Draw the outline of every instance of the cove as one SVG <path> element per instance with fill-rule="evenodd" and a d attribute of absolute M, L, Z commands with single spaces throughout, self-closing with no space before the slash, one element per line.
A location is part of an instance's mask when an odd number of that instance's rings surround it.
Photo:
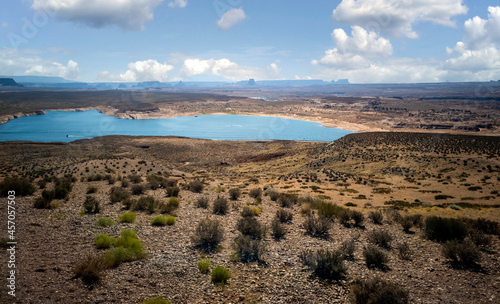
<path fill-rule="evenodd" d="M 0 141 L 72 142 L 79 139 L 110 135 L 153 136 L 178 136 L 207 139 L 222 140 L 295 140 L 318 141 L 332 141 L 353 132 L 341 129 L 324 127 L 319 123 L 306 121 L 263 116 L 229 115 L 205 115 L 158 119 L 122 119 L 112 116 L 108 116 L 95 110 L 87 111 L 47 111 L 45 115 L 39 115 L 17 118 L 0 126 Z"/>

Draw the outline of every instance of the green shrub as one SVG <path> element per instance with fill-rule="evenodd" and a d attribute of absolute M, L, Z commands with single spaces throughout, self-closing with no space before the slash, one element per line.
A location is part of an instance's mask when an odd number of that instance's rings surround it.
<path fill-rule="evenodd" d="M 119 216 L 119 221 L 125 223 L 130 223 L 134 222 L 136 218 L 136 214 L 132 212 L 125 212 Z"/>
<path fill-rule="evenodd" d="M 95 214 L 100 212 L 100 206 L 99 202 L 95 197 L 88 195 L 87 195 L 83 204 L 84 210 L 86 214 Z"/>
<path fill-rule="evenodd" d="M 314 237 L 324 237 L 328 236 L 331 225 L 332 224 L 330 219 L 322 216 L 318 217 L 312 216 L 308 216 L 304 222 L 303 227 L 306 231 L 306 233 Z"/>
<path fill-rule="evenodd" d="M 444 257 L 451 260 L 454 265 L 459 266 L 470 267 L 477 266 L 480 260 L 481 256 L 480 250 L 477 247 L 472 241 L 468 240 L 461 242 L 455 240 L 445 242 L 443 245 L 442 252 Z"/>
<path fill-rule="evenodd" d="M 321 278 L 326 279 L 332 279 L 337 280 L 343 278 L 347 272 L 347 268 L 344 263 L 344 256 L 342 252 L 338 251 L 334 251 L 319 249 L 316 253 L 309 250 L 302 252 L 300 257 L 303 263 L 311 269 L 313 270 L 316 275 Z"/>
<path fill-rule="evenodd" d="M 209 202 L 209 198 L 205 196 L 203 196 L 198 198 L 195 205 L 199 208 L 202 208 L 207 209 L 208 207 Z"/>
<path fill-rule="evenodd" d="M 215 283 L 223 285 L 227 284 L 228 280 L 230 279 L 231 275 L 229 270 L 221 266 L 217 266 L 212 270 L 211 275 L 212 281 Z"/>
<path fill-rule="evenodd" d="M 89 194 L 96 193 L 98 189 L 97 186 L 91 185 L 90 184 L 87 188 L 86 193 Z"/>
<path fill-rule="evenodd" d="M 106 266 L 102 257 L 100 256 L 95 256 L 89 255 L 78 263 L 76 265 L 72 270 L 76 278 L 81 278 L 85 285 L 91 285 L 97 283 L 102 280 Z"/>
<path fill-rule="evenodd" d="M 116 238 L 107 234 L 99 234 L 95 237 L 94 242 L 97 249 L 107 249 L 115 245 L 116 241 Z"/>
<path fill-rule="evenodd" d="M 284 209 L 281 208 L 277 210 L 276 214 L 276 218 L 282 223 L 288 223 L 292 221 L 293 217 L 293 213 Z"/>
<path fill-rule="evenodd" d="M 257 239 L 261 239 L 265 233 L 265 229 L 255 217 L 244 217 L 239 219 L 235 228 L 239 231 L 244 235 L 249 236 L 252 238 Z"/>
<path fill-rule="evenodd" d="M 125 229 L 121 231 L 120 236 L 115 243 L 115 248 L 108 250 L 104 255 L 104 261 L 108 267 L 115 267 L 124 262 L 132 261 L 144 258 L 148 255 L 143 250 L 143 244 L 137 237 L 136 232 L 130 229 Z"/>
<path fill-rule="evenodd" d="M 112 187 L 110 191 L 110 201 L 114 203 L 118 202 L 122 202 L 129 198 L 130 197 L 130 193 L 126 190 L 120 187 Z"/>
<path fill-rule="evenodd" d="M 233 247 L 235 251 L 235 257 L 239 260 L 243 262 L 259 261 L 263 261 L 263 255 L 265 254 L 266 250 L 265 244 L 259 239 L 255 239 L 249 236 L 245 235 L 240 235 L 235 238 L 233 243 Z"/>
<path fill-rule="evenodd" d="M 385 230 L 373 230 L 369 232 L 368 233 L 368 241 L 373 244 L 386 248 L 390 248 L 390 242 L 391 242 L 393 238 L 391 234 L 387 231 Z"/>
<path fill-rule="evenodd" d="M 467 234 L 467 227 L 463 222 L 456 219 L 450 218 L 445 218 L 437 216 L 426 217 L 425 224 L 424 233 L 427 238 L 434 241 L 440 242 L 444 242 L 455 239 L 459 240 L 463 240 Z"/>
<path fill-rule="evenodd" d="M 170 304 L 172 303 L 164 298 L 160 297 L 156 297 L 154 298 L 150 298 L 141 302 L 141 304 Z"/>
<path fill-rule="evenodd" d="M 100 216 L 97 220 L 97 226 L 102 227 L 106 227 L 114 225 L 114 221 L 112 219 L 101 217 Z"/>
<path fill-rule="evenodd" d="M 357 279 L 352 283 L 351 292 L 353 303 L 358 304 L 405 304 L 409 303 L 409 293 L 403 288 L 400 285 L 377 278 L 373 278 L 368 280 Z"/>
<path fill-rule="evenodd" d="M 229 207 L 228 202 L 228 200 L 224 197 L 222 197 L 218 196 L 215 200 L 213 204 L 213 213 L 216 214 L 221 215 L 225 215 L 227 212 Z"/>
<path fill-rule="evenodd" d="M 286 235 L 287 231 L 286 227 L 285 226 L 279 219 L 275 218 L 271 223 L 271 228 L 272 236 L 276 239 L 280 239 L 284 237 Z"/>
<path fill-rule="evenodd" d="M 370 268 L 374 268 L 372 267 L 383 269 L 387 268 L 386 263 L 387 263 L 389 259 L 387 255 L 383 250 L 376 246 L 370 245 L 369 245 L 363 249 L 363 255 L 365 259 L 366 265 Z"/>
<path fill-rule="evenodd" d="M 15 177 L 11 178 L 7 176 L 0 184 L 0 196 L 7 197 L 9 191 L 15 191 L 15 196 L 25 196 L 32 195 L 36 190 L 36 188 L 29 180 Z"/>
<path fill-rule="evenodd" d="M 202 249 L 208 251 L 212 250 L 218 246 L 223 239 L 224 235 L 224 230 L 221 224 L 218 220 L 214 220 L 207 218 L 200 221 L 195 229 L 194 233 L 191 238 L 193 245 Z"/>
<path fill-rule="evenodd" d="M 241 190 L 238 188 L 232 188 L 230 189 L 229 190 L 229 195 L 231 200 L 238 200 L 238 199 L 241 195 Z"/>
<path fill-rule="evenodd" d="M 176 218 L 174 216 L 168 215 L 166 217 L 166 224 L 170 226 L 174 225 L 176 222 Z"/>
<path fill-rule="evenodd" d="M 151 224 L 154 226 L 165 226 L 167 222 L 166 216 L 161 215 L 157 215 L 151 220 Z"/>
<path fill-rule="evenodd" d="M 383 222 L 383 216 L 382 212 L 378 210 L 379 211 L 374 211 L 369 213 L 368 216 L 372 221 L 374 224 L 381 225 Z"/>
<path fill-rule="evenodd" d="M 180 202 L 179 198 L 175 197 L 171 197 L 167 203 L 162 205 L 161 210 L 162 213 L 172 213 L 180 206 Z"/>
<path fill-rule="evenodd" d="M 210 259 L 204 258 L 202 259 L 200 259 L 197 264 L 198 269 L 202 272 L 208 272 L 212 264 Z"/>

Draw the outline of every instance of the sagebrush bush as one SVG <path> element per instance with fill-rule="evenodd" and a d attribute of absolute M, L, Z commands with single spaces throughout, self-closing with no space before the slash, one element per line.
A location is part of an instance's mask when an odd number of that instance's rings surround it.
<path fill-rule="evenodd" d="M 495 221 L 489 220 L 482 218 L 473 219 L 469 218 L 460 218 L 459 220 L 465 224 L 469 227 L 478 231 L 488 234 L 496 235 L 500 234 L 499 223 Z"/>
<path fill-rule="evenodd" d="M 314 252 L 307 250 L 302 252 L 299 257 L 306 266 L 313 270 L 316 275 L 321 278 L 326 279 L 333 279 L 337 280 L 343 278 L 347 272 L 347 268 L 344 263 L 344 254 L 340 251 L 332 251 L 323 249 L 319 249 L 318 251 Z"/>
<path fill-rule="evenodd" d="M 198 198 L 195 204 L 198 208 L 202 208 L 207 209 L 208 207 L 209 202 L 209 198 L 207 196 L 203 196 Z"/>
<path fill-rule="evenodd" d="M 136 184 L 131 187 L 131 191 L 132 195 L 137 195 L 135 196 L 142 195 L 144 193 L 145 189 L 143 185 L 139 184 Z"/>
<path fill-rule="evenodd" d="M 214 201 L 213 204 L 213 213 L 216 214 L 221 215 L 225 215 L 228 211 L 229 206 L 228 201 L 225 197 L 218 196 Z"/>
<path fill-rule="evenodd" d="M 369 268 L 374 268 L 372 267 L 383 269 L 387 268 L 386 264 L 389 260 L 388 256 L 387 255 L 383 250 L 376 246 L 370 245 L 366 246 L 363 251 L 363 256 L 364 256 L 366 264 Z"/>
<path fill-rule="evenodd" d="M 432 216 L 426 218 L 425 222 L 424 233 L 427 238 L 434 241 L 441 242 L 445 242 L 449 240 L 462 240 L 466 237 L 467 233 L 467 226 L 461 221 L 456 219 L 450 218 L 445 218 L 437 216 Z"/>
<path fill-rule="evenodd" d="M 352 219 L 354 220 L 354 224 L 357 226 L 362 226 L 362 225 L 364 221 L 364 215 L 362 212 L 355 210 L 350 210 L 350 214 Z"/>
<path fill-rule="evenodd" d="M 152 214 L 159 205 L 159 202 L 152 197 L 150 196 L 142 196 L 144 197 L 140 197 L 131 207 L 130 210 L 135 211 L 147 211 Z"/>
<path fill-rule="evenodd" d="M 318 210 L 318 215 L 332 219 L 336 217 L 337 217 L 344 212 L 346 212 L 345 214 L 349 216 L 349 214 L 346 209 L 335 204 L 323 202 L 322 202 L 318 204 L 316 208 L 312 204 L 311 206 L 316 209 Z"/>
<path fill-rule="evenodd" d="M 297 195 L 284 193 L 281 193 L 277 199 L 277 202 L 281 207 L 286 208 L 290 208 L 297 203 L 298 199 Z"/>
<path fill-rule="evenodd" d="M 343 254 L 345 259 L 352 259 L 354 258 L 355 244 L 355 238 L 349 238 L 342 243 L 341 248 Z"/>
<path fill-rule="evenodd" d="M 91 185 L 90 184 L 87 188 L 86 192 L 87 194 L 91 194 L 96 193 L 98 189 L 97 186 Z"/>
<path fill-rule="evenodd" d="M 273 201 L 277 201 L 278 198 L 280 194 L 279 193 L 279 192 L 274 189 L 270 188 L 269 188 L 265 191 L 265 195 L 269 196 L 270 200 Z"/>
<path fill-rule="evenodd" d="M 257 198 L 256 199 L 261 197 L 262 193 L 262 189 L 260 188 L 254 188 L 249 191 L 249 196 L 253 198 Z"/>
<path fill-rule="evenodd" d="M 13 178 L 7 177 L 0 183 L 0 196 L 7 197 L 9 191 L 15 191 L 15 196 L 25 196 L 32 195 L 36 191 L 36 187 L 28 180 L 23 178 L 11 177 Z"/>
<path fill-rule="evenodd" d="M 174 187 L 167 187 L 166 190 L 166 196 L 169 197 L 177 197 L 179 196 L 180 188 L 176 186 L 172 186 Z"/>
<path fill-rule="evenodd" d="M 239 219 L 235 228 L 239 231 L 244 235 L 249 236 L 255 239 L 261 239 L 265 233 L 265 229 L 258 220 L 254 217 L 244 217 Z"/>
<path fill-rule="evenodd" d="M 130 174 L 132 175 L 128 175 L 128 180 L 131 182 L 135 184 L 138 184 L 142 182 L 142 177 L 140 175 L 136 174 Z"/>
<path fill-rule="evenodd" d="M 275 239 L 279 239 L 283 238 L 286 234 L 287 233 L 287 229 L 283 223 L 278 219 L 276 217 L 271 223 L 271 231 L 272 235 Z"/>
<path fill-rule="evenodd" d="M 229 195 L 231 200 L 238 200 L 238 199 L 241 195 L 241 190 L 238 188 L 232 188 L 230 189 L 229 190 Z"/>
<path fill-rule="evenodd" d="M 374 211 L 369 213 L 368 216 L 374 224 L 380 225 L 383 224 L 383 216 L 382 212 L 378 210 L 379 211 Z"/>
<path fill-rule="evenodd" d="M 54 195 L 52 191 L 44 190 L 43 190 L 40 196 L 35 199 L 33 204 L 34 208 L 41 209 L 49 209 L 51 203 L 54 198 Z"/>
<path fill-rule="evenodd" d="M 171 302 L 164 298 L 160 297 L 156 297 L 154 298 L 150 298 L 145 300 L 140 303 L 142 304 L 171 304 Z"/>
<path fill-rule="evenodd" d="M 490 245 L 491 245 L 492 240 L 491 236 L 483 232 L 474 228 L 470 228 L 468 234 L 468 239 L 469 239 L 477 246 L 482 248 L 486 248 Z"/>
<path fill-rule="evenodd" d="M 306 231 L 306 233 L 312 236 L 317 237 L 324 237 L 328 236 L 331 225 L 332 224 L 330 219 L 326 217 L 321 216 L 319 217 L 312 216 L 308 216 L 304 222 L 303 226 Z"/>
<path fill-rule="evenodd" d="M 477 266 L 480 261 L 481 257 L 481 253 L 477 246 L 471 241 L 468 239 L 462 242 L 455 240 L 448 241 L 444 243 L 442 249 L 442 253 L 444 257 L 451 260 L 455 265 L 459 266 L 470 267 Z"/>
<path fill-rule="evenodd" d="M 263 256 L 266 251 L 266 247 L 264 243 L 259 239 L 255 239 L 249 236 L 245 235 L 239 235 L 234 239 L 233 246 L 235 253 L 236 259 L 237 259 L 243 262 L 259 261 L 263 261 Z"/>
<path fill-rule="evenodd" d="M 104 272 L 106 268 L 106 265 L 102 257 L 103 256 L 97 256 L 89 255 L 82 260 L 83 261 L 78 262 L 72 270 L 76 278 L 80 278 L 85 284 L 90 285 L 95 284 L 102 280 L 104 276 Z"/>
<path fill-rule="evenodd" d="M 121 180 L 121 186 L 122 188 L 126 188 L 129 187 L 130 183 L 131 182 L 127 179 L 125 178 Z"/>
<path fill-rule="evenodd" d="M 136 214 L 132 212 L 125 212 L 119 216 L 119 221 L 125 223 L 130 223 L 134 222 L 136 218 Z"/>
<path fill-rule="evenodd" d="M 340 223 L 345 226 L 349 226 L 351 218 L 351 214 L 349 210 L 345 209 L 345 210 L 340 211 L 337 216 L 339 220 Z"/>
<path fill-rule="evenodd" d="M 252 210 L 249 206 L 244 206 L 242 210 L 241 215 L 243 217 L 251 217 L 255 216 L 254 212 Z"/>
<path fill-rule="evenodd" d="M 292 221 L 293 217 L 293 213 L 282 208 L 279 208 L 276 213 L 276 217 L 280 222 L 284 223 L 288 223 Z"/>
<path fill-rule="evenodd" d="M 202 272 L 208 272 L 211 266 L 211 260 L 206 258 L 203 258 L 199 260 L 197 264 L 198 269 Z"/>
<path fill-rule="evenodd" d="M 368 241 L 372 243 L 373 244 L 386 248 L 390 248 L 390 244 L 393 238 L 391 234 L 388 231 L 384 230 L 373 230 L 367 233 Z"/>
<path fill-rule="evenodd" d="M 220 222 L 217 220 L 207 218 L 200 221 L 196 227 L 194 233 L 191 238 L 193 245 L 202 249 L 208 251 L 215 249 L 222 241 L 224 237 L 224 230 Z"/>
<path fill-rule="evenodd" d="M 215 283 L 223 285 L 227 284 L 228 280 L 230 279 L 231 275 L 229 270 L 221 266 L 217 266 L 212 270 L 211 275 L 212 281 Z"/>
<path fill-rule="evenodd" d="M 408 243 L 408 242 L 404 241 L 406 242 L 398 243 L 396 246 L 399 258 L 403 260 L 411 260 L 412 256 L 412 251 Z"/>
<path fill-rule="evenodd" d="M 146 179 L 148 183 L 149 188 L 153 190 L 155 190 L 161 187 L 162 186 L 161 183 L 163 179 L 163 177 L 153 174 L 149 174 Z"/>
<path fill-rule="evenodd" d="M 97 226 L 102 227 L 106 227 L 114 225 L 114 221 L 113 220 L 109 218 L 99 217 L 97 220 Z"/>
<path fill-rule="evenodd" d="M 203 182 L 197 179 L 198 180 L 191 181 L 188 186 L 189 190 L 190 190 L 195 193 L 199 193 L 203 192 L 204 185 Z"/>
<path fill-rule="evenodd" d="M 94 197 L 90 195 L 87 195 L 83 204 L 85 214 L 95 214 L 100 212 L 100 204 L 98 200 Z"/>
<path fill-rule="evenodd" d="M 409 293 L 404 288 L 397 284 L 383 280 L 379 278 L 373 278 L 367 280 L 355 279 L 351 287 L 351 295 L 352 299 L 355 304 L 405 304 L 409 303 Z"/>
<path fill-rule="evenodd" d="M 130 193 L 126 190 L 120 187 L 112 187 L 110 191 L 110 201 L 114 203 L 118 202 L 122 202 L 129 198 L 130 198 Z"/>
<path fill-rule="evenodd" d="M 54 198 L 57 199 L 67 199 L 69 193 L 71 192 L 72 188 L 73 178 L 69 176 L 65 176 L 64 178 L 56 178 L 54 182 L 54 189 L 52 190 L 54 194 Z"/>
<path fill-rule="evenodd" d="M 411 228 L 413 227 L 413 219 L 409 216 L 403 216 L 399 221 L 405 233 L 409 233 Z"/>

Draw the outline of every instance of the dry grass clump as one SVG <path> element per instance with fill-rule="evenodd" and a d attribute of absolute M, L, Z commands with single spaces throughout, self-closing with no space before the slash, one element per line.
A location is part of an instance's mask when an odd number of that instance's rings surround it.
<path fill-rule="evenodd" d="M 210 199 L 206 196 L 202 196 L 197 199 L 195 205 L 197 206 L 195 207 L 206 209 L 208 208 L 209 200 Z"/>
<path fill-rule="evenodd" d="M 390 248 L 390 242 L 391 242 L 393 238 L 391 234 L 388 231 L 384 230 L 373 230 L 367 233 L 368 241 L 373 244 L 377 245 L 384 248 Z"/>
<path fill-rule="evenodd" d="M 381 211 L 379 210 L 375 211 L 373 211 L 369 213 L 368 212 L 368 217 L 374 224 L 381 225 L 383 224 L 383 215 Z"/>
<path fill-rule="evenodd" d="M 276 218 L 282 223 L 288 223 L 292 222 L 293 217 L 293 213 L 282 208 L 281 208 L 277 210 L 276 214 Z"/>
<path fill-rule="evenodd" d="M 76 278 L 81 278 L 84 284 L 91 285 L 95 284 L 101 281 L 104 276 L 104 272 L 106 268 L 106 264 L 105 264 L 102 256 L 87 255 L 82 261 L 78 262 L 72 270 Z"/>

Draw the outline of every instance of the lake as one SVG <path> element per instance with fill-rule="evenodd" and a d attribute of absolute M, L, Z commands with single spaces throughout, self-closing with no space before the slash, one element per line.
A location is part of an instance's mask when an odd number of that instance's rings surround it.
<path fill-rule="evenodd" d="M 353 132 L 347 130 L 324 127 L 319 123 L 299 120 L 260 116 L 232 115 L 205 115 L 158 119 L 122 119 L 112 116 L 108 116 L 95 110 L 87 111 L 47 111 L 45 115 L 39 115 L 16 118 L 0 126 L 0 141 L 29 141 L 52 142 L 69 142 L 80 139 L 109 135 L 156 136 L 179 136 L 195 138 L 222 140 L 269 140 L 274 139 L 289 140 L 332 141 Z"/>

